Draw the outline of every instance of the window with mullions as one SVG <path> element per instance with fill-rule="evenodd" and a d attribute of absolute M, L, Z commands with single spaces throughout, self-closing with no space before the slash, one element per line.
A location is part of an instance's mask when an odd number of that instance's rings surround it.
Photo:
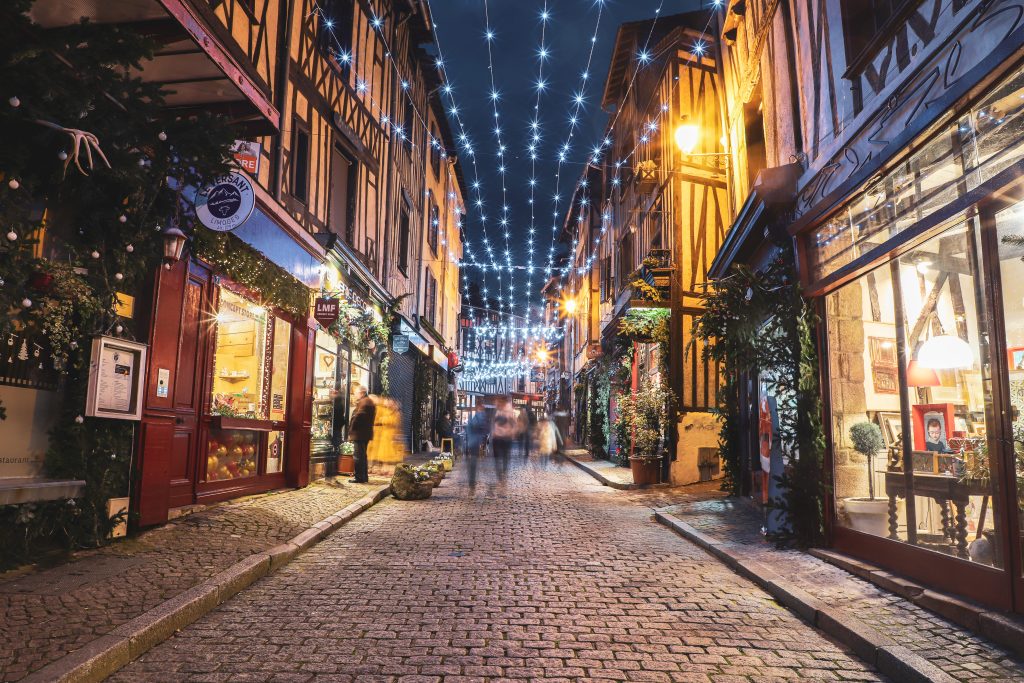
<path fill-rule="evenodd" d="M 320 0 L 316 38 L 319 51 L 342 75 L 346 81 L 351 72 L 353 57 L 353 42 L 354 14 L 356 0 Z"/>
<path fill-rule="evenodd" d="M 844 37 L 848 65 L 858 61 L 875 44 L 875 40 L 890 21 L 913 4 L 916 4 L 915 0 L 842 0 L 841 5 Z"/>
<path fill-rule="evenodd" d="M 429 212 L 428 233 L 428 243 L 432 252 L 436 257 L 438 251 L 439 231 L 439 211 L 437 206 L 431 201 Z"/>

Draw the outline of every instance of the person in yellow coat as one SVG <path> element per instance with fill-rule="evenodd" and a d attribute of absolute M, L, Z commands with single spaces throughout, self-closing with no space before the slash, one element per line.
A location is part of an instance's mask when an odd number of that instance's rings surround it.
<path fill-rule="evenodd" d="M 396 466 L 404 461 L 406 456 L 406 449 L 401 438 L 401 410 L 397 402 L 392 399 L 376 395 L 372 397 L 376 406 L 374 429 L 374 437 L 368 447 L 367 452 L 371 469 L 376 473 L 390 475 Z"/>

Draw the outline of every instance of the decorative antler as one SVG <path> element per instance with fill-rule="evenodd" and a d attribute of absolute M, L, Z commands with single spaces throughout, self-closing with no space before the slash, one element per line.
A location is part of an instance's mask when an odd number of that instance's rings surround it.
<path fill-rule="evenodd" d="M 68 134 L 71 138 L 73 145 L 72 152 L 64 162 L 64 172 L 65 176 L 69 164 L 73 161 L 77 169 L 84 175 L 89 175 L 83 168 L 80 162 L 80 153 L 83 147 L 86 155 L 86 159 L 89 169 L 93 171 L 94 165 L 92 153 L 93 148 L 108 168 L 112 168 L 100 147 L 97 136 L 90 132 L 72 128 L 67 128 L 52 122 L 36 119 L 35 123 Z"/>

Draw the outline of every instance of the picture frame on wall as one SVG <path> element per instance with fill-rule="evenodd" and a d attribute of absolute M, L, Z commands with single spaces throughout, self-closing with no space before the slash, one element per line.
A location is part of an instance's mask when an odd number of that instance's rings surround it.
<path fill-rule="evenodd" d="M 949 442 L 955 422 L 955 405 L 950 403 L 922 404 L 912 406 L 913 432 L 914 451 L 926 451 L 942 453 L 950 452 Z"/>
<path fill-rule="evenodd" d="M 876 394 L 899 394 L 899 387 L 897 364 L 897 352 L 895 339 L 884 337 L 868 337 L 868 345 L 871 363 L 873 389 Z"/>
<path fill-rule="evenodd" d="M 902 432 L 902 425 L 901 416 L 899 412 L 879 411 L 876 414 L 876 421 L 881 429 L 887 446 L 890 447 L 899 442 Z"/>
<path fill-rule="evenodd" d="M 1007 350 L 1007 356 L 1009 368 L 1012 371 L 1024 371 L 1024 347 L 1009 347 Z"/>
<path fill-rule="evenodd" d="M 132 420 L 141 420 L 146 363 L 147 345 L 114 337 L 100 336 L 93 339 L 90 362 L 85 416 Z"/>

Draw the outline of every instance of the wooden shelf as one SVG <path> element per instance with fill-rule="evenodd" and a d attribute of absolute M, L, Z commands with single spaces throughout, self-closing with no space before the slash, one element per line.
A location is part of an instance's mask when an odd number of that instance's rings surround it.
<path fill-rule="evenodd" d="M 217 429 L 233 429 L 255 431 L 275 431 L 274 422 L 270 420 L 265 420 L 234 417 L 216 415 L 211 417 L 211 427 Z"/>

